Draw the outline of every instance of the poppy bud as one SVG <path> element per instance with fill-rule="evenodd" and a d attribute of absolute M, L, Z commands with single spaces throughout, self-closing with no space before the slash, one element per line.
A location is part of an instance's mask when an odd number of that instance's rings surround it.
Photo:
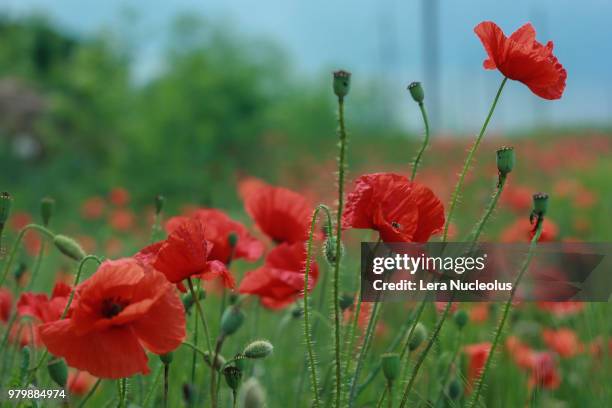
<path fill-rule="evenodd" d="M 186 405 L 188 406 L 192 406 L 195 404 L 196 400 L 196 390 L 192 383 L 185 383 L 182 385 L 182 389 L 183 401 L 184 399 Z"/>
<path fill-rule="evenodd" d="M 24 346 L 21 351 L 21 359 L 20 374 L 20 378 L 24 379 L 26 376 L 28 372 L 30 364 L 31 355 L 31 351 L 29 347 L 28 346 Z"/>
<path fill-rule="evenodd" d="M 27 266 L 25 263 L 21 262 L 17 267 L 14 272 L 14 276 L 16 281 L 19 282 L 26 272 L 27 270 Z"/>
<path fill-rule="evenodd" d="M 412 351 L 419 347 L 423 341 L 424 341 L 427 336 L 427 331 L 425 327 L 425 326 L 420 323 L 417 323 L 409 343 L 409 350 Z"/>
<path fill-rule="evenodd" d="M 548 194 L 544 193 L 537 193 L 533 195 L 533 207 L 534 205 L 533 212 L 536 214 L 542 216 L 546 214 L 548 206 L 548 198 L 549 198 Z"/>
<path fill-rule="evenodd" d="M 291 311 L 291 313 L 292 317 L 297 319 L 302 317 L 304 313 L 304 308 L 302 303 L 300 303 L 296 302 L 293 307 Z"/>
<path fill-rule="evenodd" d="M 48 371 L 51 378 L 55 383 L 62 387 L 66 385 L 68 374 L 68 370 L 66 365 L 63 359 L 55 359 L 57 360 L 50 361 L 48 365 Z"/>
<path fill-rule="evenodd" d="M 247 368 L 246 367 L 247 359 L 244 357 L 240 355 L 237 355 L 234 359 L 234 366 L 240 370 L 243 371 Z"/>
<path fill-rule="evenodd" d="M 182 302 L 184 306 L 186 313 L 189 313 L 195 302 L 191 292 L 189 292 L 182 296 Z M 198 294 L 198 300 L 204 300 L 206 296 L 206 293 L 204 289 L 200 289 L 199 293 Z"/>
<path fill-rule="evenodd" d="M 419 82 L 413 82 L 408 85 L 407 89 L 408 89 L 414 101 L 420 104 L 423 103 L 424 99 L 424 91 L 421 83 Z"/>
<path fill-rule="evenodd" d="M 461 384 L 457 378 L 455 376 L 448 385 L 448 389 L 447 389 L 449 397 L 453 400 L 454 400 L 458 399 L 461 395 L 462 391 L 462 387 Z"/>
<path fill-rule="evenodd" d="M 7 192 L 2 192 L 0 195 L 0 231 L 4 226 L 9 217 L 13 199 L 12 199 L 11 195 Z"/>
<path fill-rule="evenodd" d="M 330 235 L 325 239 L 324 250 L 324 254 L 326 259 L 330 265 L 334 265 L 337 261 L 336 254 L 336 249 L 337 237 Z M 340 251 L 339 257 L 341 258 L 343 254 L 344 250 L 342 243 L 340 243 Z"/>
<path fill-rule="evenodd" d="M 264 391 L 260 383 L 255 377 L 251 377 L 244 383 L 242 387 L 243 397 L 243 402 L 242 406 L 245 408 L 266 408 L 266 396 Z"/>
<path fill-rule="evenodd" d="M 155 198 L 155 207 L 156 215 L 159 215 L 163 209 L 163 208 L 165 201 L 165 197 L 162 195 L 157 195 Z"/>
<path fill-rule="evenodd" d="M 224 367 L 223 372 L 227 384 L 233 391 L 237 390 L 240 384 L 242 373 L 239 369 L 233 366 L 229 366 L 225 368 Z"/>
<path fill-rule="evenodd" d="M 506 175 L 512 171 L 515 164 L 515 153 L 513 147 L 502 147 L 496 151 L 497 157 L 496 161 L 498 170 L 501 175 Z"/>
<path fill-rule="evenodd" d="M 48 226 L 49 224 L 50 219 L 53 214 L 54 207 L 55 205 L 55 200 L 50 197 L 46 197 L 41 200 L 41 216 L 43 223 L 44 226 Z"/>
<path fill-rule="evenodd" d="M 354 295 L 349 293 L 344 293 L 340 295 L 339 304 L 340 309 L 343 311 L 353 306 L 354 302 Z"/>
<path fill-rule="evenodd" d="M 168 365 L 172 362 L 173 358 L 173 353 L 171 352 L 168 353 L 159 355 L 160 360 L 161 360 L 164 365 Z"/>
<path fill-rule="evenodd" d="M 455 313 L 454 317 L 454 321 L 458 328 L 461 329 L 467 324 L 469 320 L 469 316 L 467 312 L 463 310 L 459 310 Z"/>
<path fill-rule="evenodd" d="M 251 359 L 257 359 L 264 358 L 271 354 L 273 350 L 273 345 L 269 342 L 265 340 L 258 340 L 252 342 L 248 345 L 245 348 L 241 354 L 245 357 Z"/>
<path fill-rule="evenodd" d="M 237 331 L 241 326 L 244 322 L 245 316 L 244 312 L 238 306 L 232 305 L 225 309 L 221 319 L 221 332 L 223 336 L 231 335 Z"/>
<path fill-rule="evenodd" d="M 381 363 L 384 375 L 388 382 L 392 382 L 396 380 L 399 375 L 400 367 L 400 356 L 396 353 L 386 353 L 381 356 Z"/>
<path fill-rule="evenodd" d="M 56 235 L 54 238 L 54 243 L 58 250 L 68 257 L 74 260 L 79 261 L 83 259 L 86 255 L 85 251 L 82 248 L 78 243 L 71 238 L 64 235 Z"/>
<path fill-rule="evenodd" d="M 239 237 L 238 236 L 236 233 L 232 232 L 228 235 L 228 244 L 233 248 L 235 248 L 238 242 Z"/>
<path fill-rule="evenodd" d="M 351 73 L 343 70 L 339 70 L 334 72 L 333 73 L 333 89 L 335 94 L 341 99 L 345 97 L 349 93 L 350 87 L 350 83 Z"/>

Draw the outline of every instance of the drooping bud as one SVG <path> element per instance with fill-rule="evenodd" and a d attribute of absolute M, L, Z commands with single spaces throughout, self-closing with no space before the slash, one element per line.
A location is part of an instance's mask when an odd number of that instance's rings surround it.
<path fill-rule="evenodd" d="M 501 175 L 505 176 L 513 170 L 515 163 L 516 159 L 515 152 L 513 147 L 501 147 L 496 153 L 497 160 L 496 161 L 498 170 Z"/>
<path fill-rule="evenodd" d="M 228 244 L 233 248 L 235 248 L 238 242 L 239 237 L 238 236 L 236 233 L 232 232 L 228 235 Z"/>
<path fill-rule="evenodd" d="M 159 355 L 159 357 L 163 364 L 166 365 L 170 364 L 173 360 L 173 353 L 171 352 L 168 353 Z"/>
<path fill-rule="evenodd" d="M 349 93 L 350 87 L 350 83 L 351 73 L 343 70 L 339 70 L 334 72 L 333 73 L 333 89 L 335 94 L 341 99 L 345 97 Z"/>
<path fill-rule="evenodd" d="M 247 345 L 241 354 L 245 357 L 251 359 L 259 359 L 264 358 L 271 354 L 273 350 L 273 345 L 269 342 L 265 340 L 256 340 Z"/>
<path fill-rule="evenodd" d="M 233 391 L 237 390 L 240 384 L 242 374 L 241 370 L 233 366 L 229 366 L 223 369 L 223 373 L 227 384 Z"/>
<path fill-rule="evenodd" d="M 354 295 L 349 293 L 344 293 L 340 295 L 339 304 L 340 309 L 343 311 L 353 306 L 354 302 Z"/>
<path fill-rule="evenodd" d="M 55 200 L 50 197 L 46 197 L 41 200 L 41 215 L 43 223 L 44 226 L 48 226 L 50 221 L 50 219 L 53 214 L 55 205 Z"/>
<path fill-rule="evenodd" d="M 409 350 L 412 351 L 419 347 L 424 340 L 426 339 L 427 335 L 427 331 L 424 325 L 419 322 L 419 323 L 416 324 L 415 328 L 409 343 Z"/>
<path fill-rule="evenodd" d="M 399 375 L 400 369 L 400 359 L 399 354 L 395 353 L 386 353 L 381 356 L 381 363 L 384 375 L 388 382 L 392 382 L 396 380 Z"/>
<path fill-rule="evenodd" d="M 240 370 L 243 371 L 246 369 L 247 364 L 247 360 L 244 356 L 240 355 L 236 355 L 234 359 L 234 366 Z"/>
<path fill-rule="evenodd" d="M 539 192 L 533 195 L 533 212 L 538 215 L 540 216 L 544 216 L 546 214 L 548 206 L 548 201 L 549 197 L 548 194 Z"/>
<path fill-rule="evenodd" d="M 421 83 L 419 82 L 413 82 L 408 85 L 407 89 L 408 89 L 414 101 L 418 103 L 423 103 L 424 99 L 424 91 Z"/>
<path fill-rule="evenodd" d="M 448 385 L 448 389 L 447 389 L 449 397 L 453 400 L 457 399 L 461 396 L 462 392 L 462 386 L 458 379 L 455 376 L 450 382 Z"/>
<path fill-rule="evenodd" d="M 224 312 L 221 319 L 221 331 L 222 335 L 226 336 L 231 335 L 237 331 L 241 326 L 245 319 L 245 315 L 239 306 L 231 305 Z"/>
<path fill-rule="evenodd" d="M 458 328 L 461 329 L 467 324 L 469 320 L 469 316 L 467 312 L 464 310 L 458 310 L 454 315 L 454 321 Z"/>
<path fill-rule="evenodd" d="M 56 359 L 49 362 L 48 367 L 48 371 L 51 378 L 55 383 L 62 387 L 66 385 L 68 374 L 68 370 L 66 365 L 63 359 Z"/>
<path fill-rule="evenodd" d="M 242 385 L 243 401 L 242 407 L 247 408 L 266 408 L 266 394 L 258 380 L 254 377 L 251 377 Z"/>
<path fill-rule="evenodd" d="M 293 318 L 297 319 L 302 317 L 304 313 L 304 307 L 302 303 L 300 302 L 296 302 L 293 306 L 291 310 L 291 314 Z"/>
<path fill-rule="evenodd" d="M 333 266 L 337 262 L 336 251 L 337 237 L 330 235 L 325 240 L 324 248 L 324 252 L 325 258 L 329 264 Z M 340 244 L 339 258 L 343 258 L 342 257 L 344 250 L 342 242 Z"/>
<path fill-rule="evenodd" d="M 0 231 L 4 226 L 9 217 L 13 199 L 12 199 L 11 195 L 7 192 L 2 192 L 0 195 Z"/>
<path fill-rule="evenodd" d="M 182 296 L 182 300 L 186 313 L 190 313 L 191 309 L 193 306 L 195 302 L 191 292 L 189 292 Z M 204 289 L 200 289 L 198 293 L 198 299 L 203 301 L 206 297 L 206 293 Z"/>
<path fill-rule="evenodd" d="M 159 215 L 163 209 L 163 208 L 165 201 L 165 197 L 162 195 L 158 194 L 155 198 L 155 207 L 156 215 Z"/>
<path fill-rule="evenodd" d="M 68 257 L 76 261 L 80 261 L 87 255 L 83 249 L 76 241 L 71 238 L 64 235 L 56 235 L 54 238 L 54 243 L 58 250 Z"/>
<path fill-rule="evenodd" d="M 182 393 L 183 399 L 185 403 L 188 407 L 194 406 L 196 401 L 196 390 L 193 384 L 189 383 L 184 383 L 182 386 Z"/>

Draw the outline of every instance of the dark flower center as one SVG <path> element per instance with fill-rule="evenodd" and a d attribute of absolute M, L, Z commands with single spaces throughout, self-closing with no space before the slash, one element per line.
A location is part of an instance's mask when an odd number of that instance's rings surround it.
<path fill-rule="evenodd" d="M 117 298 L 107 298 L 102 301 L 101 314 L 106 318 L 111 318 L 117 315 L 127 306 L 127 302 L 121 299 Z"/>
<path fill-rule="evenodd" d="M 401 229 L 401 224 L 395 221 L 393 221 L 392 223 L 391 221 L 391 226 L 396 229 Z"/>

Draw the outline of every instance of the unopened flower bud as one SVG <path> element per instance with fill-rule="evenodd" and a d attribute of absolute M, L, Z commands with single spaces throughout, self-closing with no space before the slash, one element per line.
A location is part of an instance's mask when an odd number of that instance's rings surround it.
<path fill-rule="evenodd" d="M 462 386 L 458 379 L 456 377 L 452 379 L 448 385 L 448 389 L 447 389 L 449 397 L 453 400 L 457 399 L 461 396 L 462 392 Z"/>
<path fill-rule="evenodd" d="M 189 292 L 182 296 L 182 300 L 186 313 L 190 313 L 191 309 L 193 306 L 195 302 L 191 292 Z M 198 298 L 199 300 L 203 300 L 206 298 L 206 294 L 205 290 L 201 289 L 200 289 L 198 294 Z"/>
<path fill-rule="evenodd" d="M 22 277 L 24 276 L 27 271 L 27 266 L 24 262 L 20 262 L 16 269 L 15 270 L 13 275 L 14 275 L 16 281 L 19 282 L 20 282 Z"/>
<path fill-rule="evenodd" d="M 164 365 L 167 365 L 171 363 L 173 359 L 173 353 L 171 352 L 168 353 L 159 355 L 160 360 L 161 360 Z"/>
<path fill-rule="evenodd" d="M 228 235 L 228 244 L 233 248 L 235 248 L 238 242 L 239 237 L 238 236 L 236 233 L 232 232 Z"/>
<path fill-rule="evenodd" d="M 83 259 L 87 255 L 83 249 L 76 241 L 71 238 L 64 235 L 56 235 L 54 238 L 54 243 L 58 250 L 68 257 L 74 260 L 79 261 Z"/>
<path fill-rule="evenodd" d="M 259 359 L 264 358 L 271 354 L 273 350 L 273 345 L 269 342 L 265 340 L 258 340 L 252 342 L 248 345 L 245 348 L 241 354 L 245 357 L 251 359 Z"/>
<path fill-rule="evenodd" d="M 538 215 L 541 216 L 545 215 L 547 211 L 548 205 L 548 198 L 549 198 L 548 194 L 539 192 L 533 195 L 533 212 Z"/>
<path fill-rule="evenodd" d="M 296 302 L 291 310 L 291 314 L 293 318 L 297 319 L 302 317 L 304 313 L 304 308 L 302 303 L 300 302 Z"/>
<path fill-rule="evenodd" d="M 332 267 L 337 262 L 336 251 L 337 238 L 331 235 L 326 238 L 324 246 L 324 252 L 325 258 Z M 343 258 L 342 257 L 344 250 L 343 246 L 341 241 L 340 245 L 339 258 Z"/>
<path fill-rule="evenodd" d="M 41 215 L 43 223 L 44 226 L 48 226 L 49 224 L 50 219 L 53 214 L 55 205 L 55 201 L 54 199 L 49 197 L 46 197 L 41 200 Z"/>
<path fill-rule="evenodd" d="M 229 366 L 223 369 L 223 373 L 227 384 L 233 391 L 237 390 L 240 384 L 242 373 L 239 369 L 233 366 Z"/>
<path fill-rule="evenodd" d="M 7 192 L 2 192 L 0 195 L 0 231 L 4 226 L 9 217 L 13 199 L 12 199 L 11 195 Z"/>
<path fill-rule="evenodd" d="M 240 370 L 243 371 L 246 369 L 247 364 L 247 360 L 244 356 L 240 355 L 237 355 L 234 359 L 234 366 Z"/>
<path fill-rule="evenodd" d="M 232 335 L 234 333 L 240 328 L 244 321 L 245 317 L 244 313 L 239 306 L 233 305 L 227 307 L 222 316 L 221 321 L 221 331 L 224 336 Z"/>
<path fill-rule="evenodd" d="M 242 388 L 243 398 L 243 402 L 242 406 L 245 408 L 266 408 L 266 397 L 265 392 L 259 382 L 255 377 L 251 377 L 243 384 Z"/>
<path fill-rule="evenodd" d="M 424 340 L 426 339 L 427 335 L 427 331 L 424 325 L 420 323 L 417 323 L 409 343 L 409 350 L 412 351 L 419 347 Z"/>
<path fill-rule="evenodd" d="M 68 370 L 66 365 L 63 359 L 56 359 L 49 362 L 48 367 L 48 372 L 52 380 L 61 387 L 63 387 L 66 385 L 68 374 Z"/>
<path fill-rule="evenodd" d="M 184 383 L 182 386 L 182 391 L 183 399 L 186 405 L 186 406 L 191 407 L 189 406 L 194 406 L 196 401 L 196 390 L 193 384 L 189 383 Z"/>
<path fill-rule="evenodd" d="M 420 104 L 424 101 L 424 91 L 421 83 L 419 82 L 413 82 L 408 85 L 408 89 L 414 101 Z"/>
<path fill-rule="evenodd" d="M 338 97 L 342 99 L 349 93 L 350 87 L 350 83 L 351 73 L 343 70 L 338 70 L 333 73 L 333 88 L 334 92 Z"/>
<path fill-rule="evenodd" d="M 381 363 L 384 375 L 388 382 L 392 382 L 396 380 L 399 375 L 400 369 L 400 359 L 399 354 L 395 353 L 386 353 L 381 356 Z"/>
<path fill-rule="evenodd" d="M 163 209 L 163 208 L 165 201 L 165 197 L 162 195 L 157 195 L 155 198 L 155 210 L 157 215 L 159 215 Z"/>
<path fill-rule="evenodd" d="M 340 309 L 343 311 L 351 307 L 354 303 L 354 295 L 349 293 L 344 293 L 340 295 L 339 304 Z"/>
<path fill-rule="evenodd" d="M 496 161 L 498 170 L 500 174 L 505 176 L 513 170 L 515 163 L 516 158 L 515 156 L 515 152 L 513 147 L 503 147 L 498 149 L 496 153 L 497 160 Z"/>
<path fill-rule="evenodd" d="M 458 310 L 454 315 L 454 321 L 458 328 L 461 329 L 467 324 L 469 320 L 469 316 L 467 312 L 464 310 Z"/>

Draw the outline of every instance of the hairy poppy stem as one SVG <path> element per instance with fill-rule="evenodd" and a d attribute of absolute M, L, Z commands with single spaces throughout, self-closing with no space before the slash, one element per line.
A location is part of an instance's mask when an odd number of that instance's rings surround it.
<path fill-rule="evenodd" d="M 410 180 L 413 181 L 415 178 L 419 164 L 423 154 L 427 147 L 429 142 L 430 134 L 430 129 L 428 117 L 423 101 L 418 103 L 421 112 L 425 128 L 425 136 L 421 147 L 414 161 Z"/>
<path fill-rule="evenodd" d="M 494 194 L 491 199 L 489 204 L 482 217 L 478 223 L 474 230 L 474 235 L 472 241 L 474 245 L 477 241 L 484 228 L 484 226 L 490 217 L 494 210 L 501 195 L 507 179 L 507 175 L 504 174 L 499 176 L 499 180 L 497 188 Z"/>
<path fill-rule="evenodd" d="M 195 301 L 198 315 L 199 314 L 203 328 L 209 355 L 212 359 L 213 354 L 213 350 L 210 338 L 208 326 L 200 301 L 194 288 L 192 277 L 188 277 L 187 280 L 188 286 L 192 296 Z M 217 406 L 216 391 L 216 387 L 215 382 L 216 376 L 214 375 L 215 367 L 215 361 L 213 360 L 211 364 L 211 370 L 213 371 L 213 375 L 211 377 L 210 391 L 211 397 L 211 407 L 216 408 Z"/>
<path fill-rule="evenodd" d="M 502 316 L 496 329 L 493 342 L 486 361 L 480 374 L 477 379 L 475 391 L 469 405 L 470 408 L 476 406 L 484 381 L 495 351 L 500 339 L 506 321 L 510 311 L 516 290 L 523 276 L 528 269 L 530 263 L 533 257 L 536 246 L 542 232 L 543 223 L 539 220 L 536 231 L 531 241 L 527 255 L 521 267 L 511 290 L 510 295 L 504 306 Z"/>
<path fill-rule="evenodd" d="M 93 386 L 86 395 L 81 401 L 78 406 L 78 408 L 84 408 L 87 402 L 95 392 L 100 384 L 102 380 L 98 379 Z"/>
<path fill-rule="evenodd" d="M 344 96 L 338 96 L 338 119 L 339 127 L 338 132 L 340 149 L 338 159 L 338 200 L 336 226 L 335 259 L 333 278 L 333 296 L 332 296 L 334 316 L 334 344 L 335 366 L 335 405 L 337 408 L 341 407 L 342 377 L 341 363 L 340 316 L 339 293 L 339 277 L 341 257 L 341 249 L 342 217 L 344 201 L 345 157 L 346 153 L 347 137 L 344 116 Z"/>
<path fill-rule="evenodd" d="M 304 277 L 304 297 L 303 302 L 304 311 L 303 315 L 304 321 L 304 336 L 306 343 L 308 358 L 308 364 L 310 369 L 311 385 L 314 396 L 313 404 L 315 408 L 319 408 L 321 405 L 319 390 L 319 384 L 317 374 L 317 367 L 313 344 L 310 321 L 309 290 L 309 277 L 311 266 L 313 237 L 318 215 L 321 210 L 324 211 L 327 217 L 327 229 L 331 232 L 332 225 L 331 214 L 328 207 L 322 204 L 317 206 L 313 213 L 312 217 L 307 246 L 306 263 Z"/>
<path fill-rule="evenodd" d="M 41 268 L 42 263 L 46 249 L 46 243 L 42 242 L 36 258 L 34 266 L 32 269 L 32 273 L 25 292 L 30 292 Z"/>
<path fill-rule="evenodd" d="M 474 143 L 468 152 L 465 162 L 457 183 L 452 194 L 450 206 L 443 233 L 442 242 L 446 242 L 449 228 L 459 196 L 463 187 L 464 180 L 473 159 L 474 154 L 477 150 L 486 130 L 497 104 L 508 78 L 504 77 L 499 87 L 484 123 L 479 134 Z"/>
<path fill-rule="evenodd" d="M 439 393 L 434 407 L 440 406 L 441 401 L 443 397 L 447 395 L 446 390 L 447 383 L 450 377 L 451 371 L 459 352 L 462 340 L 463 335 L 463 331 L 461 330 L 458 335 L 456 341 L 455 347 L 452 354 L 451 359 L 449 363 L 448 369 L 445 371 L 443 379 L 441 383 L 441 389 Z"/>

